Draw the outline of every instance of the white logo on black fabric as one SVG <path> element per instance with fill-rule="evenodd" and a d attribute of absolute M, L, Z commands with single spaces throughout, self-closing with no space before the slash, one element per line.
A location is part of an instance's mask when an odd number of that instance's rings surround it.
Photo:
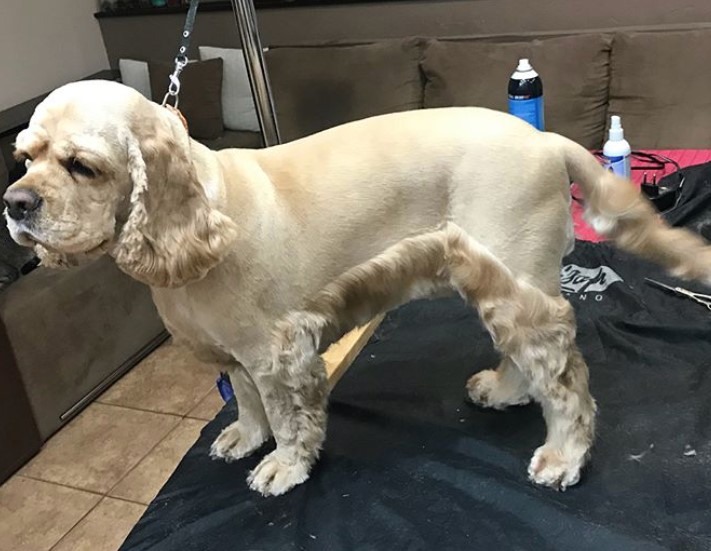
<path fill-rule="evenodd" d="M 561 292 L 568 294 L 577 294 L 581 300 L 586 300 L 588 293 L 594 293 L 596 302 L 602 300 L 602 294 L 608 287 L 614 283 L 623 280 L 620 276 L 607 266 L 600 266 L 596 268 L 591 268 L 581 267 L 574 264 L 570 264 L 562 267 L 561 272 Z"/>

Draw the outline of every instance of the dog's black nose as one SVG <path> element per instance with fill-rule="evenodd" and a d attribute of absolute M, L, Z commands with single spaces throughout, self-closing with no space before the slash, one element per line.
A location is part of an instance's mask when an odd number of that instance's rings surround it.
<path fill-rule="evenodd" d="M 19 221 L 27 218 L 29 214 L 38 209 L 42 201 L 41 197 L 37 193 L 30 189 L 24 188 L 12 189 L 7 190 L 3 197 L 3 201 L 7 209 L 9 216 L 13 219 Z"/>

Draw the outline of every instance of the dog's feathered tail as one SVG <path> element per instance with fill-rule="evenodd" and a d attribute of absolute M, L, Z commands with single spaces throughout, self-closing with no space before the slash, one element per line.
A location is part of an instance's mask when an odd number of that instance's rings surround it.
<path fill-rule="evenodd" d="M 622 249 L 657 263 L 668 269 L 675 276 L 690 279 L 696 279 L 711 285 L 711 246 L 703 239 L 689 230 L 671 227 L 663 221 L 653 206 L 629 180 L 622 178 L 607 170 L 583 147 L 565 138 L 551 134 L 559 141 L 564 152 L 568 174 L 580 187 L 584 196 L 586 209 L 585 217 L 596 232 L 610 239 L 616 245 Z"/>

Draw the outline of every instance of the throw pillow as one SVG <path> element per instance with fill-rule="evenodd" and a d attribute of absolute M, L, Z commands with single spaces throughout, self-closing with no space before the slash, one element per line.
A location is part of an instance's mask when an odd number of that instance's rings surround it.
<path fill-rule="evenodd" d="M 188 122 L 189 132 L 192 137 L 199 139 L 214 139 L 220 136 L 224 130 L 222 110 L 222 92 L 223 62 L 221 58 L 205 61 L 194 61 L 187 64 L 180 76 L 181 85 L 179 100 L 179 108 Z M 169 75 L 174 71 L 174 62 L 149 62 L 149 73 L 153 100 L 161 104 L 169 83 Z"/>
<path fill-rule="evenodd" d="M 119 59 L 119 65 L 120 77 L 122 83 L 137 90 L 149 100 L 152 98 L 151 91 L 151 86 L 148 66 L 148 62 L 129 59 Z"/>
<path fill-rule="evenodd" d="M 218 58 L 223 59 L 223 74 L 222 97 L 223 120 L 225 128 L 230 130 L 259 132 L 260 130 L 253 97 L 242 50 L 240 49 L 199 46 L 200 60 L 206 60 Z"/>

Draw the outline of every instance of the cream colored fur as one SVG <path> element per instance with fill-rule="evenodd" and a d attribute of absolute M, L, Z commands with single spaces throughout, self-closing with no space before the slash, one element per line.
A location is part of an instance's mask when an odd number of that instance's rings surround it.
<path fill-rule="evenodd" d="M 711 272 L 710 250 L 698 238 L 663 225 L 629 183 L 607 174 L 583 148 L 560 136 L 539 132 L 514 117 L 486 109 L 460 108 L 424 110 L 381 116 L 347 124 L 288 144 L 262 150 L 226 150 L 215 153 L 189 138 L 178 117 L 118 83 L 88 80 L 56 89 L 37 109 L 26 129 L 17 138 L 17 156 L 32 158 L 28 174 L 12 186 L 32 188 L 43 199 L 40 209 L 22 223 L 8 218 L 8 227 L 16 242 L 37 248 L 47 263 L 70 265 L 108 252 L 125 272 L 151 286 L 156 305 L 172 335 L 229 358 L 238 386 L 240 418 L 213 446 L 213 456 L 235 459 L 252 452 L 272 433 L 278 448 L 263 460 L 249 481 L 261 493 L 280 493 L 305 479 L 319 444 L 319 436 L 297 434 L 303 423 L 321 423 L 322 375 L 316 368 L 299 387 L 272 358 L 272 332 L 275 320 L 298 308 L 346 270 L 370 260 L 401 240 L 441 230 L 450 222 L 489 251 L 518 278 L 552 296 L 559 295 L 560 258 L 573 247 L 569 184 L 574 177 L 585 191 L 593 224 L 628 249 L 660 261 L 679 274 L 708 279 Z M 495 407 L 526 401 L 532 392 L 527 377 L 512 358 L 504 357 L 499 373 L 480 379 Z M 94 177 L 69 172 L 66 166 L 75 158 L 93 170 Z M 310 408 L 315 417 L 293 417 L 294 407 Z"/>

